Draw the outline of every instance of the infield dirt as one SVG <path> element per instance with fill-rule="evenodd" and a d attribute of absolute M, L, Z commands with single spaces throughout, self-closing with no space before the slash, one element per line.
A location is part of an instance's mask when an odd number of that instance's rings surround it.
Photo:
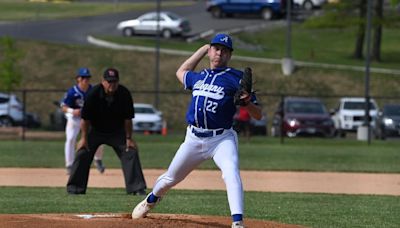
<path fill-rule="evenodd" d="M 25 215 L 10 215 L 4 214 L 0 216 L 0 227 L 16 228 L 23 227 L 31 227 L 35 228 L 44 227 L 57 227 L 61 228 L 68 227 L 93 228 L 106 227 L 130 228 L 135 227 L 163 227 L 167 228 L 178 227 L 190 228 L 207 227 L 229 227 L 231 222 L 229 217 L 205 216 L 174 214 L 149 214 L 148 218 L 133 220 L 131 219 L 129 214 L 120 214 L 116 217 L 107 218 L 82 219 L 75 215 L 69 214 L 47 214 Z M 276 222 L 251 219 L 246 219 L 246 227 L 275 228 L 291 228 L 302 227 L 297 225 L 281 224 Z"/>

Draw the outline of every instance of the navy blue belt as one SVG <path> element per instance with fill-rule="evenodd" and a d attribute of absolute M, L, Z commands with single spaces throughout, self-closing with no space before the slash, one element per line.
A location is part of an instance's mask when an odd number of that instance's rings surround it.
<path fill-rule="evenodd" d="M 202 132 L 198 131 L 193 127 L 192 128 L 192 133 L 196 136 L 202 138 L 211 137 L 222 134 L 224 131 L 224 129 L 214 130 L 208 130 L 203 132 L 202 130 Z"/>

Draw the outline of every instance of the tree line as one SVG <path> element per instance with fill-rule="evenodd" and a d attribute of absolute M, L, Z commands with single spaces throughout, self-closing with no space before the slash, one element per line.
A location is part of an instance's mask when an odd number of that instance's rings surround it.
<path fill-rule="evenodd" d="M 322 16 L 317 17 L 305 22 L 305 25 L 309 27 L 326 28 L 337 28 L 354 27 L 356 30 L 356 35 L 354 48 L 352 54 L 353 57 L 357 59 L 365 59 L 365 44 L 367 24 L 367 13 L 368 0 L 341 0 L 335 4 L 329 4 L 324 7 L 324 12 Z M 400 27 L 400 0 L 392 0 L 388 1 L 380 0 L 372 0 L 372 8 L 371 12 L 372 18 L 372 46 L 370 56 L 371 60 L 379 62 L 382 61 L 381 54 L 381 46 L 384 26 L 391 27 Z"/>

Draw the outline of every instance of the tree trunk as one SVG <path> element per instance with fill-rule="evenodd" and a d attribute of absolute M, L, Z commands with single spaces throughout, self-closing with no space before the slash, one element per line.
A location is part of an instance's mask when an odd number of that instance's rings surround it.
<path fill-rule="evenodd" d="M 374 12 L 375 10 L 376 19 L 374 25 L 374 32 L 373 41 L 372 54 L 371 59 L 372 59 L 379 62 L 381 61 L 381 45 L 382 33 L 383 13 L 383 0 L 377 0 L 376 3 Z"/>
<path fill-rule="evenodd" d="M 360 0 L 359 3 L 358 7 L 359 11 L 359 19 L 360 19 L 358 28 L 355 46 L 353 57 L 357 59 L 363 59 L 363 51 L 365 35 L 365 28 L 366 22 L 365 24 L 366 16 L 366 1 L 368 0 Z"/>

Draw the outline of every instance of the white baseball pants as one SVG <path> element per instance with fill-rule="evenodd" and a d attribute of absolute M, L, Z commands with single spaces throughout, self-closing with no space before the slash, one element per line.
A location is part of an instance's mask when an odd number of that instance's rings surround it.
<path fill-rule="evenodd" d="M 212 158 L 222 172 L 222 177 L 226 185 L 227 193 L 231 214 L 243 214 L 243 209 L 244 205 L 243 200 L 243 190 L 239 168 L 238 141 L 236 132 L 232 129 L 226 130 L 220 135 L 202 138 L 195 136 L 192 132 L 191 125 L 187 129 L 185 140 L 181 145 L 174 157 L 167 171 L 158 178 L 153 189 L 153 194 L 160 197 L 166 194 L 167 191 L 181 181 L 193 170 L 204 161 Z"/>
<path fill-rule="evenodd" d="M 75 158 L 75 154 L 77 137 L 80 131 L 80 124 L 81 118 L 79 117 L 72 117 L 68 116 L 70 117 L 67 117 L 66 129 L 65 127 L 66 139 L 64 148 L 65 154 L 65 165 L 66 167 L 71 166 Z M 103 156 L 103 145 L 101 145 L 97 150 L 95 155 L 94 158 L 96 160 L 102 160 Z"/>

